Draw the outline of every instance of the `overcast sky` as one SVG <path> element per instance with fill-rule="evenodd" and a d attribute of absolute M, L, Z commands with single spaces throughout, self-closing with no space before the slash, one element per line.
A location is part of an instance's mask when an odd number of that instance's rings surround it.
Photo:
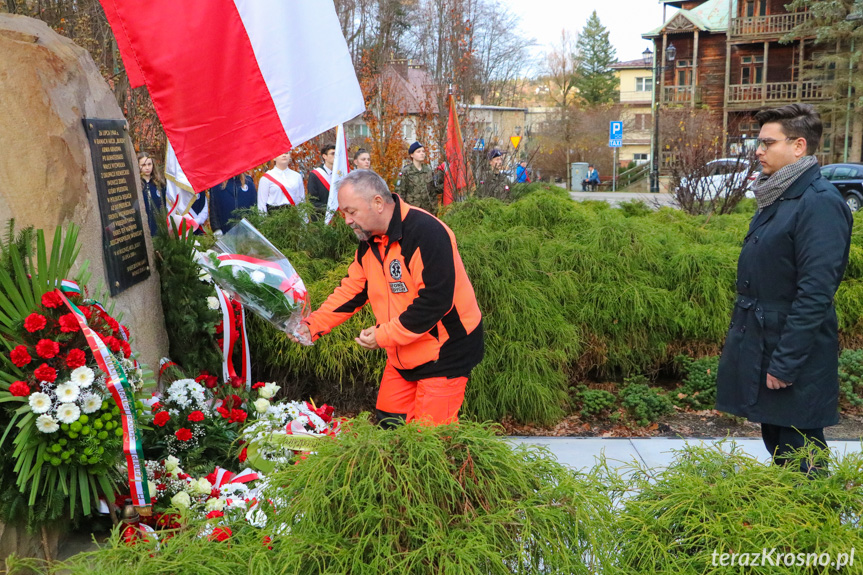
<path fill-rule="evenodd" d="M 510 10 L 521 18 L 522 24 L 521 30 L 524 35 L 535 38 L 539 46 L 537 53 L 545 51 L 548 46 L 559 40 L 561 29 L 565 28 L 574 33 L 579 33 L 594 9 L 596 10 L 601 22 L 610 31 L 610 39 L 617 51 L 618 60 L 623 61 L 640 58 L 644 49 L 650 45 L 640 35 L 657 27 L 662 23 L 662 7 L 657 0 L 498 0 L 509 6 Z M 669 14 L 675 10 L 669 8 Z"/>

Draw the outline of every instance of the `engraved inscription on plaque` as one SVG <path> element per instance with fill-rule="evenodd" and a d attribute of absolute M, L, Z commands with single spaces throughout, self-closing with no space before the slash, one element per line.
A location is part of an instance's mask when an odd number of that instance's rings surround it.
<path fill-rule="evenodd" d="M 111 295 L 115 295 L 148 278 L 150 270 L 138 197 L 137 185 L 126 140 L 126 120 L 83 119 L 90 146 L 101 218 L 105 267 Z"/>

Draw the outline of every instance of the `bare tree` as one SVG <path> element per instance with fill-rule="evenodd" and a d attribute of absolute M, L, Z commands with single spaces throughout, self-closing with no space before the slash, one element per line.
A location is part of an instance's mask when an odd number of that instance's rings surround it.
<path fill-rule="evenodd" d="M 543 137 L 548 148 L 562 148 L 565 159 L 567 189 L 572 190 L 571 174 L 572 148 L 577 125 L 576 104 L 578 96 L 576 88 L 578 63 L 576 52 L 576 40 L 571 32 L 562 29 L 559 41 L 546 56 L 544 71 L 544 79 L 548 89 L 548 97 L 556 110 L 554 117 L 547 125 Z"/>

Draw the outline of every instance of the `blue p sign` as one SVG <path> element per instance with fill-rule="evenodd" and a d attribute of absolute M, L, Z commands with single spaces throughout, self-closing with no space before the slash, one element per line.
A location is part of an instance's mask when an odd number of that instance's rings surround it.
<path fill-rule="evenodd" d="M 622 138 L 623 128 L 623 121 L 611 121 L 610 124 L 610 134 L 609 139 L 614 140 Z"/>

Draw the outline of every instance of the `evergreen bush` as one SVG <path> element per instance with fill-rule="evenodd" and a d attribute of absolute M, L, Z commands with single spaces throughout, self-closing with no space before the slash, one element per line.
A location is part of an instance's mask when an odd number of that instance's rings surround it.
<path fill-rule="evenodd" d="M 672 367 L 673 358 L 680 354 L 699 357 L 719 354 L 726 332 L 735 294 L 736 260 L 753 211 L 721 216 L 690 216 L 667 207 L 654 211 L 614 209 L 604 202 L 573 202 L 565 191 L 538 184 L 514 186 L 516 201 L 506 204 L 494 199 L 471 199 L 448 206 L 442 216 L 458 238 L 459 249 L 485 318 L 486 356 L 469 381 L 463 414 L 481 420 L 499 420 L 508 415 L 521 422 L 549 424 L 564 416 L 569 384 L 576 377 L 594 376 L 614 379 Z M 260 371 L 259 379 L 307 382 L 306 392 L 341 407 L 351 398 L 373 396 L 383 368 L 383 352 L 363 352 L 352 339 L 375 320 L 367 308 L 310 348 L 301 348 L 258 320 L 249 321 L 253 358 Z M 266 217 L 252 211 L 246 217 L 289 258 L 306 282 L 314 308 L 339 284 L 356 250 L 356 238 L 340 219 L 330 227 L 318 221 L 307 223 L 296 210 L 282 210 Z M 855 228 L 848 271 L 836 297 L 843 345 L 863 348 L 863 231 Z"/>
<path fill-rule="evenodd" d="M 625 379 L 625 385 L 621 392 L 621 405 L 626 409 L 628 414 L 638 425 L 645 426 L 656 421 L 661 417 L 674 411 L 673 404 L 666 394 L 656 389 L 649 387 L 647 380 L 643 375 Z"/>
<path fill-rule="evenodd" d="M 856 350 L 844 350 L 841 354 L 839 360 L 840 404 L 842 408 L 854 408 L 858 409 L 863 407 L 863 349 Z"/>
<path fill-rule="evenodd" d="M 689 407 L 696 410 L 713 409 L 716 398 L 716 385 L 719 356 L 709 356 L 696 360 L 682 355 L 675 358 L 675 362 L 681 367 L 684 374 L 682 385 L 678 388 L 674 402 L 681 407 Z"/>
<path fill-rule="evenodd" d="M 590 418 L 611 411 L 615 406 L 617 402 L 617 398 L 613 393 L 599 389 L 590 389 L 583 385 L 579 387 L 575 397 L 576 402 L 580 407 L 580 415 L 585 418 Z"/>

